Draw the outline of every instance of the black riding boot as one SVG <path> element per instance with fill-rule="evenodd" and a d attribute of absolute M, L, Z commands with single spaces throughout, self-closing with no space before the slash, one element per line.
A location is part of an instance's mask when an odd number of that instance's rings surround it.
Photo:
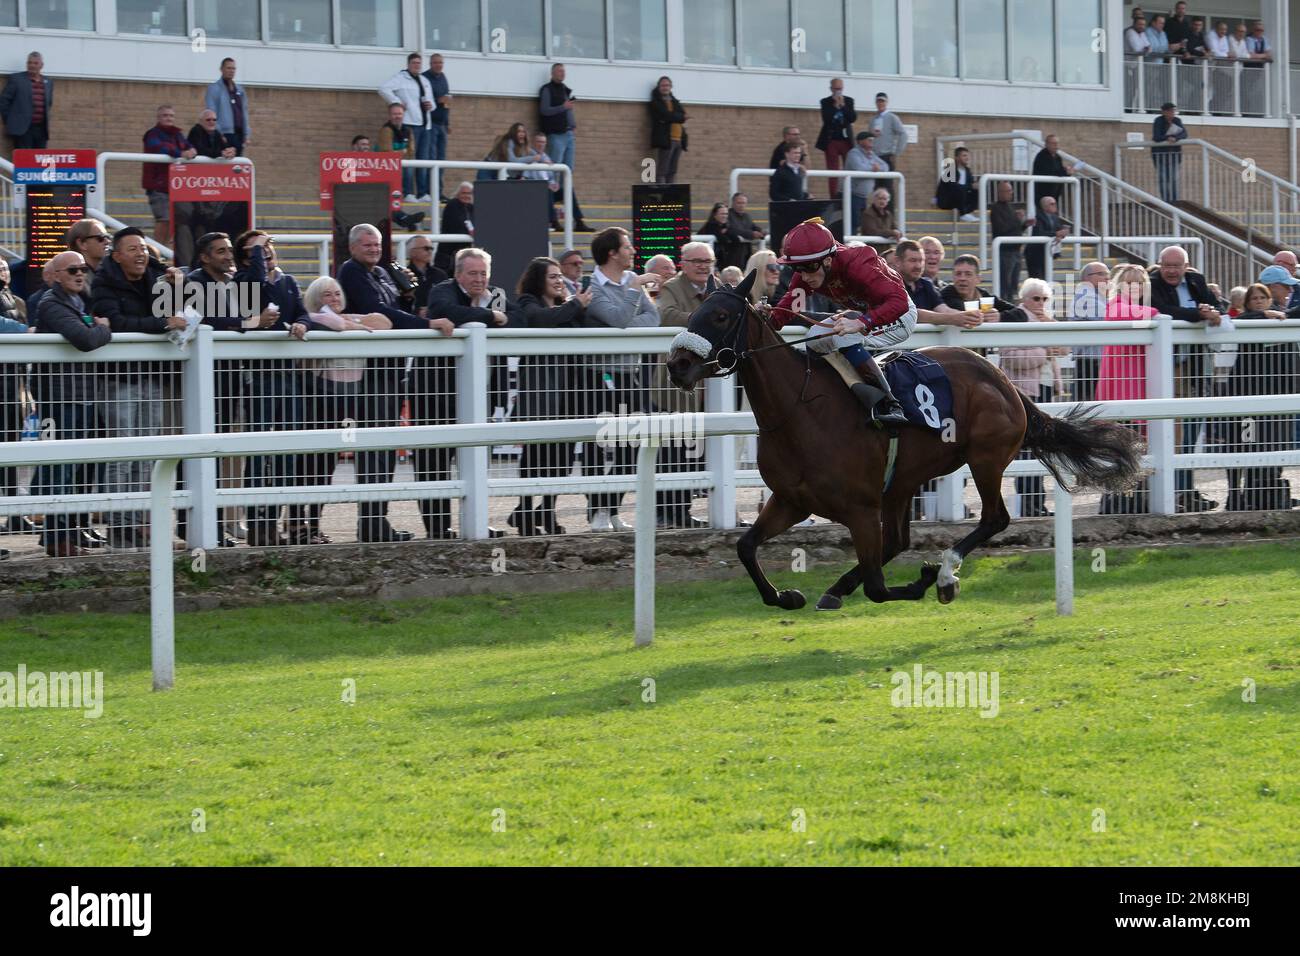
<path fill-rule="evenodd" d="M 855 364 L 855 368 L 866 384 L 853 384 L 852 391 L 869 411 L 876 422 L 883 426 L 906 425 L 907 420 L 902 407 L 893 394 L 885 375 L 869 352 L 865 359 Z"/>

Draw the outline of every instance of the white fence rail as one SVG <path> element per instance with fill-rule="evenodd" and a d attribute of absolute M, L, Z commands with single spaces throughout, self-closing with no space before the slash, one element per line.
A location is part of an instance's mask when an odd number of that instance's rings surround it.
<path fill-rule="evenodd" d="M 80 441 L 34 442 L 6 452 L 0 462 L 26 465 L 152 459 L 151 516 L 156 528 L 169 521 L 177 466 L 181 460 L 292 452 L 382 449 L 398 442 L 414 446 L 481 449 L 503 442 L 542 442 L 594 440 L 608 423 L 602 419 L 522 423 L 427 426 L 410 429 L 378 428 L 359 430 L 345 440 L 333 431 L 298 431 L 228 435 L 213 434 L 101 440 L 90 444 Z M 656 438 L 642 439 L 637 453 L 634 627 L 636 645 L 649 645 L 654 635 L 655 581 L 655 478 Z M 174 568 L 171 546 L 165 535 L 156 535 L 151 543 L 150 566 L 152 677 L 155 691 L 173 688 L 175 676 Z M 1203 400 L 1144 400 L 1101 404 L 1100 416 L 1115 419 L 1144 418 L 1154 423 L 1185 415 L 1243 416 L 1300 412 L 1300 395 Z M 1073 614 L 1073 523 L 1071 495 L 1058 485 L 1055 494 L 1056 603 L 1058 614 Z M 701 434 L 708 439 L 728 439 L 758 432 L 752 415 L 734 413 L 701 415 Z M 1300 464 L 1300 452 L 1270 453 L 1240 457 L 1276 464 Z M 653 436 L 661 432 L 654 422 L 664 416 L 636 416 L 636 435 Z M 1043 405 L 1047 412 L 1062 412 L 1063 406 Z"/>
<path fill-rule="evenodd" d="M 1272 117 L 1279 114 L 1274 93 L 1274 64 L 1265 62 L 1224 61 L 1206 57 L 1195 63 L 1184 63 L 1176 56 L 1142 55 L 1126 54 L 1124 60 L 1124 107 L 1126 112 L 1158 114 L 1164 102 L 1176 102 L 1182 112 L 1209 115 Z"/>

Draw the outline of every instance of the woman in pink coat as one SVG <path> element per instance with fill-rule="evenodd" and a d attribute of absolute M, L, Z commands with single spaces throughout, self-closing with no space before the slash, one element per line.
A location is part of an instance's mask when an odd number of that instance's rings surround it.
<path fill-rule="evenodd" d="M 1145 399 L 1146 377 L 1146 347 L 1139 345 L 1105 345 L 1103 349 L 1095 398 L 1099 401 Z M 1107 303 L 1105 319 L 1112 321 L 1140 320 L 1152 318 L 1158 314 L 1156 309 L 1143 303 L 1150 301 L 1150 280 L 1145 270 L 1138 265 L 1128 264 L 1117 267 L 1112 276 L 1110 286 L 1113 296 Z"/>

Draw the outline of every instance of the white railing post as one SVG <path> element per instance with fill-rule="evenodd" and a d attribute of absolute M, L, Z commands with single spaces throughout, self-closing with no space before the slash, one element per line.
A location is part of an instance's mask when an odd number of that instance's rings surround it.
<path fill-rule="evenodd" d="M 648 646 L 653 640 L 655 624 L 655 536 L 656 526 L 655 464 L 659 445 L 652 435 L 645 434 L 637 454 L 637 494 L 635 514 L 634 568 L 634 642 L 637 647 Z"/>
<path fill-rule="evenodd" d="M 711 476 L 711 484 L 709 498 L 709 520 L 712 528 L 731 529 L 735 527 L 736 508 L 735 475 L 736 440 L 734 435 L 724 435 L 705 439 L 705 465 Z M 712 412 L 735 412 L 735 385 L 731 379 L 710 378 L 705 381 L 705 410 Z M 698 432 L 692 426 L 688 432 L 693 435 Z"/>
<path fill-rule="evenodd" d="M 960 472 L 939 477 L 936 483 L 936 520 L 950 522 L 964 520 L 965 516 L 964 505 L 964 497 L 965 479 Z"/>
<path fill-rule="evenodd" d="M 1056 599 L 1056 612 L 1061 616 L 1073 615 L 1074 575 L 1072 495 L 1057 481 L 1054 492 L 1054 543 Z"/>
<path fill-rule="evenodd" d="M 171 503 L 178 463 L 178 459 L 158 459 L 153 464 L 151 476 L 151 515 L 152 531 L 150 545 L 151 650 L 153 685 L 154 691 L 171 689 L 174 684 L 174 576 L 171 531 Z M 164 527 L 168 528 L 164 534 L 158 530 Z"/>
<path fill-rule="evenodd" d="M 1209 105 L 1210 99 L 1209 93 L 1210 77 L 1209 57 L 1204 57 L 1201 64 L 1202 70 L 1202 83 L 1201 87 L 1202 97 L 1201 111 L 1203 115 L 1208 115 L 1210 111 Z"/>
<path fill-rule="evenodd" d="M 486 328 L 482 323 L 468 323 L 460 327 L 470 333 L 463 340 L 465 350 L 457 361 L 457 423 L 485 423 L 488 419 L 487 397 L 490 383 Z M 464 484 L 464 495 L 461 500 L 460 519 L 461 537 L 465 540 L 480 540 L 488 538 L 488 521 L 489 499 L 487 483 L 491 449 L 485 445 L 457 448 L 458 476 Z"/>
<path fill-rule="evenodd" d="M 1150 478 L 1150 509 L 1152 514 L 1174 514 L 1175 510 L 1174 424 L 1171 419 L 1148 420 L 1148 447 L 1154 471 Z M 1174 398 L 1174 368 L 1172 332 L 1172 319 L 1166 315 L 1161 315 L 1152 320 L 1153 339 L 1148 348 L 1146 366 L 1146 398 Z"/>
<path fill-rule="evenodd" d="M 1210 170 L 1210 158 L 1203 144 L 1200 153 L 1202 165 L 1202 205 L 1208 209 L 1212 209 L 1216 208 L 1211 199 Z"/>
<path fill-rule="evenodd" d="M 979 249 L 979 256 L 981 264 L 988 267 L 988 206 L 986 194 L 986 187 L 989 181 L 984 174 L 979 177 L 978 182 Z"/>
<path fill-rule="evenodd" d="M 210 434 L 216 432 L 215 393 L 216 383 L 213 330 L 210 326 L 200 325 L 188 346 L 189 356 L 183 364 L 182 391 L 182 427 L 185 434 Z M 184 476 L 191 503 L 186 528 L 187 544 L 189 548 L 215 549 L 218 545 L 217 511 L 216 494 L 218 471 L 216 458 L 187 459 L 184 464 Z M 152 536 L 162 535 L 169 543 L 171 538 L 171 516 L 169 512 L 165 525 L 152 527 Z"/>
<path fill-rule="evenodd" d="M 1102 240 L 1099 245 L 1098 258 L 1104 261 L 1108 256 L 1108 243 L 1104 238 L 1111 234 L 1110 223 L 1110 208 L 1109 183 L 1103 178 L 1100 182 L 1100 220 L 1101 226 L 1100 233 Z"/>

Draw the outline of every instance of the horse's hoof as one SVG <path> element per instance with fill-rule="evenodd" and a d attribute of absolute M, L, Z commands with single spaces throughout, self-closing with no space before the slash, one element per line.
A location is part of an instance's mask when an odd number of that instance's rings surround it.
<path fill-rule="evenodd" d="M 959 594 L 960 590 L 960 583 L 957 579 L 952 584 L 939 586 L 936 590 L 936 597 L 940 604 L 948 604 L 955 600 Z"/>
<path fill-rule="evenodd" d="M 931 562 L 926 562 L 922 564 L 919 579 L 927 589 L 937 581 L 941 568 L 939 564 Z"/>
<path fill-rule="evenodd" d="M 806 605 L 806 600 L 803 594 L 799 590 L 793 589 L 778 592 L 778 603 L 781 608 L 787 610 L 796 610 L 802 608 Z"/>
<path fill-rule="evenodd" d="M 843 602 L 841 598 L 826 592 L 819 600 L 816 606 L 816 610 L 821 611 L 829 611 L 838 610 L 843 607 Z"/>

